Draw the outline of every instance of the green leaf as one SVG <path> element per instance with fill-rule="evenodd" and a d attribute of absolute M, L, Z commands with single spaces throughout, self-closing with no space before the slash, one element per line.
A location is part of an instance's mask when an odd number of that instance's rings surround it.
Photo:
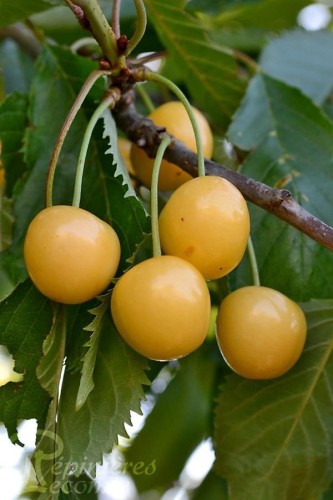
<path fill-rule="evenodd" d="M 252 80 L 246 96 L 229 129 L 229 137 L 232 142 L 244 150 L 253 150 L 242 166 L 242 172 L 248 176 L 262 181 L 270 186 L 288 189 L 304 208 L 324 221 L 330 223 L 333 194 L 331 187 L 333 175 L 333 124 L 311 101 L 298 90 L 264 75 L 258 75 Z M 273 216 L 255 207 L 251 207 L 251 232 L 257 257 L 262 284 L 276 288 L 297 300 L 307 300 L 312 297 L 327 298 L 333 296 L 333 263 L 330 252 L 309 238 Z M 251 282 L 250 272 L 244 270 L 244 263 L 236 272 L 236 286 Z"/>
<path fill-rule="evenodd" d="M 333 50 L 333 33 L 326 31 L 308 32 L 296 30 L 288 33 L 284 33 L 281 37 L 273 39 L 265 48 L 260 58 L 260 64 L 265 73 L 290 85 L 298 88 L 318 104 L 322 104 L 331 92 L 333 85 L 333 63 L 330 56 Z"/>
<path fill-rule="evenodd" d="M 4 100 L 0 106 L 0 136 L 1 164 L 5 169 L 5 185 L 0 188 L 0 251 L 0 301 L 5 297 L 10 294 L 18 283 L 24 279 L 24 273 L 20 273 L 19 278 L 17 275 L 16 257 L 11 256 L 11 251 L 5 252 L 4 250 L 9 248 L 12 242 L 13 226 L 12 199 L 7 199 L 12 196 L 14 186 L 18 178 L 24 175 L 26 168 L 22 153 L 24 132 L 27 122 L 27 116 L 28 96 L 20 93 L 13 93 Z M 17 249 L 16 247 L 12 249 L 16 256 Z"/>
<path fill-rule="evenodd" d="M 331 483 L 331 486 L 329 490 L 327 491 L 325 491 L 324 495 L 323 495 L 321 500 L 331 500 L 331 499 L 333 495 L 333 486 Z"/>
<path fill-rule="evenodd" d="M 203 12 L 215 15 L 219 13 L 223 10 L 228 7 L 228 2 L 225 0 L 190 0 L 187 7 L 190 11 L 198 12 L 199 14 Z"/>
<path fill-rule="evenodd" d="M 54 485 L 57 479 L 57 459 L 60 454 L 61 444 L 56 432 L 58 402 L 61 376 L 63 367 L 66 339 L 66 313 L 65 306 L 61 304 L 54 304 L 54 321 L 50 332 L 43 344 L 43 355 L 36 370 L 37 376 L 41 385 L 48 393 L 52 399 L 49 408 L 44 428 L 37 432 L 37 445 L 31 458 L 41 493 L 51 492 Z"/>
<path fill-rule="evenodd" d="M 55 304 L 54 321 L 50 332 L 43 344 L 43 356 L 41 359 L 36 371 L 37 375 L 42 387 L 47 391 L 52 398 L 56 398 L 58 395 L 60 378 L 62 370 L 64 359 L 66 336 L 66 322 L 64 306 L 60 304 Z"/>
<path fill-rule="evenodd" d="M 241 50 L 247 53 L 251 52 L 255 54 L 263 47 L 267 44 L 267 40 L 274 33 L 279 33 L 284 30 L 294 27 L 297 23 L 297 18 L 298 14 L 302 8 L 312 3 L 312 0 L 295 0 L 291 2 L 288 0 L 259 0 L 237 1 L 231 2 L 226 2 L 225 8 L 216 12 L 209 16 L 205 15 L 199 15 L 204 27 L 209 33 L 210 38 L 217 43 Z"/>
<path fill-rule="evenodd" d="M 312 0 L 293 0 L 293 2 L 286 0 L 253 0 L 245 2 L 240 2 L 236 5 L 232 5 L 210 19 L 212 25 L 220 28 L 224 28 L 230 26 L 234 26 L 250 28 L 261 28 L 268 32 L 276 32 L 290 27 L 295 25 L 300 10 L 311 3 L 313 3 Z"/>
<path fill-rule="evenodd" d="M 154 489 L 164 489 L 171 486 L 178 478 L 189 456 L 199 443 L 210 435 L 211 402 L 216 373 L 216 363 L 207 355 L 207 351 L 203 347 L 179 362 L 179 369 L 163 393 L 158 396 L 153 410 L 148 414 L 144 426 L 125 453 L 125 462 L 124 467 L 128 473 L 132 473 L 133 478 L 139 491 Z M 155 470 L 153 474 L 144 473 L 144 468 L 149 466 Z"/>
<path fill-rule="evenodd" d="M 37 374 L 42 386 L 50 395 L 52 399 L 47 416 L 44 428 L 37 432 L 37 445 L 31 459 L 33 465 L 38 486 L 37 490 L 40 494 L 40 500 L 42 500 L 47 496 L 51 498 L 57 499 L 63 482 L 67 479 L 70 472 L 62 462 L 62 456 L 64 444 L 57 432 L 58 406 L 59 393 L 64 362 L 65 352 L 65 344 L 71 341 L 72 316 L 77 307 L 72 309 L 62 304 L 55 304 L 54 319 L 53 325 L 50 333 L 45 340 L 43 346 L 43 356 L 37 368 Z M 72 490 L 70 484 L 63 492 L 71 494 Z"/>
<path fill-rule="evenodd" d="M 0 26 L 6 26 L 15 22 L 28 18 L 31 14 L 42 11 L 48 9 L 52 5 L 60 4 L 62 0 L 31 0 L 22 2 L 22 0 L 12 0 L 10 3 L 6 0 L 0 0 Z"/>
<path fill-rule="evenodd" d="M 55 304 L 54 321 L 50 332 L 43 344 L 43 355 L 38 366 L 36 372 L 42 387 L 48 392 L 52 399 L 47 416 L 44 428 L 38 432 L 37 446 L 33 454 L 32 460 L 41 493 L 50 492 L 57 480 L 57 459 L 60 454 L 59 448 L 60 442 L 56 432 L 58 400 L 59 394 L 61 376 L 63 367 L 66 339 L 66 313 L 65 306 L 61 304 Z"/>
<path fill-rule="evenodd" d="M 2 186 L 0 186 L 0 252 L 4 251 L 11 243 L 11 238 L 12 230 L 13 218 L 11 210 L 11 203 L 9 199 L 4 196 L 4 191 Z M 1 297 L 1 291 L 0 294 Z"/>
<path fill-rule="evenodd" d="M 91 336 L 89 340 L 85 345 L 88 349 L 83 359 L 82 372 L 79 388 L 77 396 L 75 408 L 77 412 L 83 406 L 94 387 L 93 373 L 94 371 L 99 345 L 99 341 L 103 326 L 103 317 L 109 305 L 110 298 L 109 295 L 99 299 L 101 300 L 100 304 L 89 312 L 94 315 L 94 319 L 88 326 L 83 329 L 86 331 L 91 332 Z"/>
<path fill-rule="evenodd" d="M 207 475 L 199 487 L 195 489 L 192 496 L 192 500 L 228 500 L 227 482 L 215 473 L 213 468 Z"/>
<path fill-rule="evenodd" d="M 87 325 L 90 325 L 92 321 L 92 316 L 90 311 L 98 307 L 99 303 L 98 299 L 94 299 L 90 301 L 76 306 L 67 306 L 67 332 L 66 355 L 66 369 L 72 372 L 79 371 L 81 372 L 84 358 L 87 353 L 87 349 L 86 345 L 89 341 L 89 336 L 86 331 Z"/>
<path fill-rule="evenodd" d="M 235 375 L 231 376 L 221 388 L 216 414 L 216 468 L 220 475 L 228 480 L 230 500 L 273 500 L 303 498 L 318 498 L 329 486 L 333 477 L 333 462 L 332 449 L 333 435 L 332 428 L 333 360 L 332 356 L 333 342 L 333 301 L 314 300 L 304 305 L 308 323 L 308 337 L 304 352 L 296 365 L 288 374 L 271 381 L 249 381 Z"/>
<path fill-rule="evenodd" d="M 15 92 L 6 98 L 0 105 L 0 140 L 2 145 L 1 158 L 4 167 L 6 171 L 6 194 L 10 197 L 12 196 L 13 188 L 17 180 L 25 173 L 26 169 L 22 153 L 23 149 L 23 141 L 25 128 L 28 122 L 27 114 L 28 98 L 26 94 Z"/>
<path fill-rule="evenodd" d="M 207 112 L 218 127 L 222 129 L 226 127 L 232 114 L 238 105 L 244 90 L 244 84 L 237 76 L 237 64 L 228 50 L 208 41 L 205 30 L 196 19 L 185 12 L 183 6 L 176 0 L 166 2 L 159 0 L 147 0 L 146 3 L 151 20 L 155 27 L 161 40 L 171 57 L 174 65 L 181 72 L 183 81 L 187 86 L 196 104 Z"/>
<path fill-rule="evenodd" d="M 57 476 L 59 471 L 58 458 L 61 454 L 63 447 L 62 442 L 56 432 L 57 407 L 58 403 L 57 398 L 53 398 L 50 403 L 45 423 L 42 429 L 37 431 L 37 445 L 32 455 L 31 460 L 34 470 L 37 484 L 32 491 L 40 493 L 37 499 L 42 500 L 48 495 L 49 500 L 57 499 L 57 491 L 60 487 L 56 487 L 60 482 Z"/>
<path fill-rule="evenodd" d="M 130 411 L 141 413 L 140 401 L 146 399 L 141 384 L 147 384 L 148 380 L 145 374 L 147 368 L 146 360 L 133 351 L 124 343 L 115 330 L 109 315 L 103 314 L 103 324 L 93 377 L 94 387 L 88 396 L 85 403 L 79 411 L 75 411 L 75 395 L 78 391 L 81 376 L 78 371 L 71 373 L 67 371 L 64 378 L 60 403 L 58 421 L 58 430 L 59 436 L 64 446 L 62 457 L 62 465 L 68 469 L 72 466 L 72 473 L 80 474 L 80 468 L 83 463 L 89 474 L 94 474 L 96 463 L 101 463 L 103 453 L 109 453 L 117 442 L 118 435 L 127 436 L 124 423 L 131 424 Z M 65 483 L 67 478 L 62 476 Z"/>
<path fill-rule="evenodd" d="M 16 43 L 14 40 L 7 38 L 0 42 L 0 59 L 2 62 L 1 71 L 1 75 L 4 81 L 4 89 L 6 94 L 10 94 L 16 91 L 27 92 L 30 84 L 33 71 L 34 59 Z"/>
<path fill-rule="evenodd" d="M 3 262 L 1 258 L 3 254 L 0 254 L 0 264 L 1 262 L 0 269 L 0 302 L 6 297 L 10 295 L 15 288 L 15 284 L 13 278 L 9 276 L 9 274 L 5 267 L 3 266 Z M 20 280 L 17 280 L 18 284 Z"/>
<path fill-rule="evenodd" d="M 18 384 L 10 383 L 0 388 L 0 419 L 6 426 L 10 437 L 16 441 L 16 425 L 20 420 L 33 418 L 37 419 L 39 427 L 43 427 L 50 400 L 48 393 L 41 387 L 36 375 L 36 369 L 42 355 L 42 345 L 51 328 L 52 320 L 52 313 L 49 301 L 38 292 L 29 280 L 21 285 L 4 301 L 0 305 L 0 345 L 5 345 L 15 361 L 15 371 L 24 374 L 23 382 Z"/>

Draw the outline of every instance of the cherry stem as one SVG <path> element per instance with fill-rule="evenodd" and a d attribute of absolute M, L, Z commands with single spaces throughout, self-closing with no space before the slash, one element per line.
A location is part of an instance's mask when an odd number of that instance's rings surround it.
<path fill-rule="evenodd" d="M 83 85 L 78 95 L 63 124 L 55 145 L 48 169 L 48 174 L 46 184 L 46 206 L 52 206 L 53 194 L 53 186 L 56 167 L 63 144 L 71 126 L 86 97 L 94 84 L 101 76 L 112 75 L 111 71 L 96 70 L 89 76 Z"/>
<path fill-rule="evenodd" d="M 128 42 L 126 47 L 125 56 L 128 56 L 139 43 L 145 33 L 147 24 L 147 17 L 145 8 L 144 4 L 142 0 L 134 0 L 137 15 L 136 18 L 136 26 L 134 34 Z"/>
<path fill-rule="evenodd" d="M 250 261 L 251 269 L 252 269 L 253 285 L 256 286 L 260 286 L 260 280 L 258 266 L 255 252 L 251 236 L 249 236 L 247 246 L 248 253 Z"/>
<path fill-rule="evenodd" d="M 194 114 L 193 109 L 185 94 L 181 91 L 177 85 L 167 78 L 159 74 L 148 71 L 144 71 L 144 76 L 146 80 L 151 81 L 164 85 L 172 91 L 183 104 L 187 112 L 190 119 L 195 137 L 197 149 L 198 169 L 198 176 L 205 176 L 205 166 L 201 136 L 198 124 Z"/>
<path fill-rule="evenodd" d="M 151 189 L 151 223 L 152 233 L 153 255 L 155 257 L 161 256 L 161 249 L 159 232 L 158 221 L 159 214 L 158 213 L 158 181 L 161 163 L 162 162 L 165 151 L 170 144 L 171 140 L 170 136 L 165 135 L 159 145 L 154 163 L 152 176 Z"/>
<path fill-rule="evenodd" d="M 77 207 L 81 206 L 80 205 L 82 186 L 83 175 L 86 158 L 88 149 L 93 131 L 97 122 L 108 108 L 113 107 L 120 96 L 119 89 L 111 89 L 107 95 L 104 99 L 99 105 L 94 112 L 90 119 L 85 131 L 77 164 L 73 198 L 72 205 Z"/>

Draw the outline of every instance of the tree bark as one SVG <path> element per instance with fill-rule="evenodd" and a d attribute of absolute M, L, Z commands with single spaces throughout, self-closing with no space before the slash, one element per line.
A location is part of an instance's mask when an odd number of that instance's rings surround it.
<path fill-rule="evenodd" d="M 289 190 L 273 188 L 259 181 L 249 178 L 214 161 L 205 160 L 206 175 L 215 175 L 223 177 L 236 186 L 247 200 L 289 224 L 330 250 L 333 250 L 333 228 L 310 213 L 296 202 Z M 149 157 L 155 157 L 159 144 L 166 133 L 165 129 L 154 125 L 152 121 L 138 113 L 134 103 L 135 96 L 132 90 L 123 95 L 113 112 L 117 125 L 127 136 L 130 140 L 145 150 Z M 165 152 L 165 158 L 169 161 L 176 164 L 194 177 L 197 177 L 197 155 L 185 147 L 183 143 L 173 137 L 170 145 Z"/>

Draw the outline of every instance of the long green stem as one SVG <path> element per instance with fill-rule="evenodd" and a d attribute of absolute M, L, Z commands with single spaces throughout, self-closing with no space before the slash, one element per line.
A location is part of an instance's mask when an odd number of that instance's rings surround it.
<path fill-rule="evenodd" d="M 135 5 L 137 14 L 136 21 L 136 26 L 135 31 L 131 39 L 128 41 L 125 53 L 127 57 L 139 43 L 141 40 L 146 30 L 147 21 L 147 17 L 145 8 L 144 4 L 142 0 L 134 0 Z"/>
<path fill-rule="evenodd" d="M 159 233 L 158 222 L 158 182 L 159 174 L 161 163 L 163 159 L 164 152 L 171 142 L 171 138 L 167 135 L 165 135 L 162 140 L 159 146 L 154 163 L 152 176 L 151 189 L 151 220 L 152 234 L 153 252 L 153 256 L 156 257 L 161 255 L 161 250 Z"/>
<path fill-rule="evenodd" d="M 170 89 L 178 98 L 183 104 L 189 116 L 193 129 L 195 137 L 197 149 L 198 165 L 198 176 L 205 176 L 205 166 L 204 159 L 202 142 L 199 127 L 192 108 L 187 98 L 184 93 L 180 90 L 178 86 L 171 81 L 165 77 L 159 74 L 147 71 L 146 70 L 144 74 L 147 81 L 153 81 L 164 85 Z"/>
<path fill-rule="evenodd" d="M 94 112 L 90 119 L 85 131 L 79 156 L 76 170 L 76 174 L 74 187 L 74 191 L 72 205 L 78 207 L 79 207 L 80 203 L 82 186 L 82 182 L 85 162 L 90 141 L 92 133 L 97 122 L 100 118 L 104 111 L 115 103 L 115 94 L 111 92 L 99 105 Z"/>
<path fill-rule="evenodd" d="M 106 71 L 96 70 L 89 76 L 83 85 L 78 95 L 63 124 L 55 145 L 49 166 L 46 184 L 46 206 L 51 206 L 53 197 L 53 184 L 56 167 L 63 144 L 69 130 L 86 97 L 94 84 L 101 76 L 111 75 L 111 71 Z"/>
<path fill-rule="evenodd" d="M 257 261 L 253 244 L 251 237 L 252 236 L 249 236 L 248 241 L 247 248 L 249 256 L 251 268 L 252 270 L 253 284 L 256 286 L 260 286 L 260 281 L 259 272 L 258 268 Z"/>
<path fill-rule="evenodd" d="M 89 29 L 93 34 L 102 49 L 104 55 L 112 65 L 116 65 L 118 58 L 118 54 L 117 39 L 102 10 L 99 4 L 98 0 L 70 0 L 70 3 L 81 8 L 85 16 L 89 23 Z"/>

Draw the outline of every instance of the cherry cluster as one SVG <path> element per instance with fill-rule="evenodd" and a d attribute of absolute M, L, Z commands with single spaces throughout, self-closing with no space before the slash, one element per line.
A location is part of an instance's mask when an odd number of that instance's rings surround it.
<path fill-rule="evenodd" d="M 211 302 L 207 281 L 216 280 L 229 274 L 241 261 L 247 248 L 250 232 L 250 217 L 246 202 L 239 190 L 227 180 L 216 176 L 200 176 L 195 179 L 175 165 L 163 160 L 159 177 L 158 190 L 172 192 L 159 215 L 158 225 L 162 253 L 133 266 L 117 280 L 111 295 L 111 314 L 118 332 L 131 347 L 147 358 L 164 361 L 181 358 L 197 349 L 207 337 L 211 316 Z M 38 289 L 52 300 L 67 304 L 78 304 L 94 298 L 110 286 L 119 266 L 121 248 L 117 234 L 111 226 L 87 211 L 75 206 L 51 206 L 38 213 L 28 228 L 24 248 L 25 263 L 30 277 Z M 241 288 L 230 293 L 221 303 L 216 322 L 216 338 L 223 357 L 233 370 L 246 378 L 265 379 L 280 376 L 291 368 L 299 358 L 304 347 L 307 325 L 302 309 L 294 302 L 280 292 L 263 286 L 255 285 Z M 159 107 L 149 116 L 155 124 L 164 127 L 191 150 L 196 151 L 196 142 L 188 115 L 181 102 L 169 102 Z M 131 145 L 129 155 L 132 169 L 142 185 L 150 188 L 153 163 L 137 145 Z M 212 157 L 213 139 L 208 122 L 200 111 L 193 109 L 201 133 L 204 155 L 208 158 Z"/>

